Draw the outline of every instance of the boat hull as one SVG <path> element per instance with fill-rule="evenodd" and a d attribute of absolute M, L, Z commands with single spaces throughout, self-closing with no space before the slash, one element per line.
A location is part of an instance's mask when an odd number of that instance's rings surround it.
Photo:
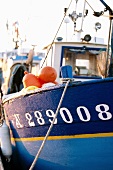
<path fill-rule="evenodd" d="M 113 152 L 113 138 L 111 137 L 94 137 L 92 138 L 82 138 L 53 140 L 48 140 L 45 145 L 42 152 L 41 153 L 39 158 L 34 167 L 34 169 L 47 170 L 45 169 L 55 170 L 53 169 L 58 170 L 58 169 L 63 170 L 63 169 L 68 170 L 75 170 L 73 169 L 81 170 L 85 168 L 86 169 L 91 170 L 89 169 L 98 170 L 108 170 L 108 169 L 112 170 L 113 164 L 112 158 Z M 30 142 L 26 141 L 28 142 L 18 142 L 17 145 L 18 149 L 19 147 L 19 151 L 20 163 L 23 164 L 21 169 L 28 170 L 34 160 L 34 156 L 36 155 L 42 142 L 43 141 L 36 141 Z"/>
<path fill-rule="evenodd" d="M 113 155 L 113 102 L 113 78 L 108 78 L 104 79 L 86 82 L 70 83 L 70 84 L 66 91 L 57 117 L 54 123 L 53 127 L 37 161 L 33 169 L 40 169 L 44 170 L 48 168 L 52 170 L 53 169 L 66 169 L 70 170 L 75 169 L 80 170 L 84 169 L 84 166 L 87 170 L 94 169 L 103 170 L 112 169 L 113 165 L 112 157 Z M 16 145 L 17 153 L 19 157 L 20 162 L 20 166 L 25 170 L 29 169 L 40 147 L 49 128 L 55 114 L 63 92 L 65 84 L 60 86 L 56 86 L 53 88 L 46 89 L 35 93 L 10 99 L 4 102 L 4 106 L 5 114 L 7 115 Z"/>

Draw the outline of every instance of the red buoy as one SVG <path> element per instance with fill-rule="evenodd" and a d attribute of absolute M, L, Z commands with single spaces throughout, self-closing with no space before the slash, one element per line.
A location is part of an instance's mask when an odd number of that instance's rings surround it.
<path fill-rule="evenodd" d="M 42 87 L 42 83 L 40 79 L 36 76 L 33 74 L 29 73 L 26 71 L 24 72 L 25 76 L 23 78 L 23 82 L 24 88 L 26 88 L 30 86 L 37 86 L 35 87 L 41 88 Z"/>
<path fill-rule="evenodd" d="M 55 69 L 49 66 L 47 66 L 43 67 L 43 68 L 39 70 L 38 75 L 39 79 L 43 82 L 48 83 L 49 82 L 53 82 L 54 83 L 57 77 L 57 73 Z"/>

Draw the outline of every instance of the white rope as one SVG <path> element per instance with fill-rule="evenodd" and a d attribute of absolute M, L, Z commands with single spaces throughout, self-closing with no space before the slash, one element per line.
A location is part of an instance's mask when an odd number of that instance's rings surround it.
<path fill-rule="evenodd" d="M 35 166 L 36 162 L 37 161 L 39 156 L 41 152 L 48 137 L 51 131 L 54 124 L 56 117 L 57 119 L 58 112 L 60 108 L 65 94 L 69 83 L 70 81 L 69 79 L 66 84 L 63 92 L 58 106 L 56 111 L 55 116 L 49 128 L 43 141 L 36 156 L 29 170 L 33 170 L 34 166 Z"/>

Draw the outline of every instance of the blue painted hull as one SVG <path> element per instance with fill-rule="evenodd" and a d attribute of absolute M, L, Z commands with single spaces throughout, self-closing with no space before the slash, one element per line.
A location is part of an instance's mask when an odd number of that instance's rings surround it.
<path fill-rule="evenodd" d="M 89 170 L 93 169 L 94 170 L 112 170 L 113 164 L 112 158 L 113 154 L 113 138 L 111 137 L 107 138 L 106 137 L 102 138 L 83 138 L 75 139 L 55 140 L 47 141 L 43 150 L 34 168 L 35 169 L 45 170 L 48 169 L 52 170 L 56 169 L 63 170 L 63 169 L 68 170 L 75 170 L 73 169 L 81 170 L 85 168 L 85 169 Z M 28 170 L 34 159 L 35 158 L 31 155 L 36 155 L 39 148 L 39 145 L 41 145 L 42 141 L 37 141 L 39 142 L 32 142 L 32 144 L 28 142 L 18 142 L 17 147 L 19 147 L 20 161 L 20 163 L 23 163 L 23 168 L 21 169 Z M 29 146 L 32 145 L 32 148 Z M 31 149 L 36 148 L 33 150 Z"/>
<path fill-rule="evenodd" d="M 45 170 L 47 168 L 51 170 L 56 169 L 75 170 L 73 169 L 81 170 L 85 169 L 90 170 L 90 169 L 97 170 L 112 170 L 113 166 L 113 160 L 112 162 L 113 154 L 113 78 L 108 78 L 104 79 L 86 82 L 74 83 L 70 84 L 66 92 L 58 114 L 57 118 L 38 160 L 34 168 L 35 169 Z M 16 146 L 17 152 L 20 162 L 19 164 L 22 169 L 28 170 L 32 163 L 47 132 L 51 122 L 52 121 L 60 100 L 64 87 L 64 85 L 60 85 L 53 88 L 47 89 L 31 94 L 14 98 L 4 102 L 4 107 L 6 115 L 8 115 L 9 122 L 13 133 L 13 136 L 16 142 Z"/>

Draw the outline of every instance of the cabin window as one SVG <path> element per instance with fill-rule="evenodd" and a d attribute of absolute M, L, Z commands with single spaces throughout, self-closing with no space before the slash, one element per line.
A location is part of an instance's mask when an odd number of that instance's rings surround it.
<path fill-rule="evenodd" d="M 64 51 L 64 53 L 62 63 L 63 66 L 67 65 L 71 65 L 72 67 L 73 72 L 73 76 L 93 76 L 98 77 L 96 76 L 103 77 L 105 71 L 104 71 L 102 66 L 106 65 L 105 64 L 104 60 L 106 60 L 106 52 L 102 51 L 101 52 L 97 51 L 96 52 L 91 50 L 87 50 L 81 49 L 80 50 L 76 49 L 70 50 L 69 48 L 65 48 Z"/>
<path fill-rule="evenodd" d="M 75 68 L 75 72 L 72 74 L 77 74 L 77 71 L 79 75 L 87 75 L 88 74 L 89 64 L 89 60 L 80 59 L 76 59 Z"/>

